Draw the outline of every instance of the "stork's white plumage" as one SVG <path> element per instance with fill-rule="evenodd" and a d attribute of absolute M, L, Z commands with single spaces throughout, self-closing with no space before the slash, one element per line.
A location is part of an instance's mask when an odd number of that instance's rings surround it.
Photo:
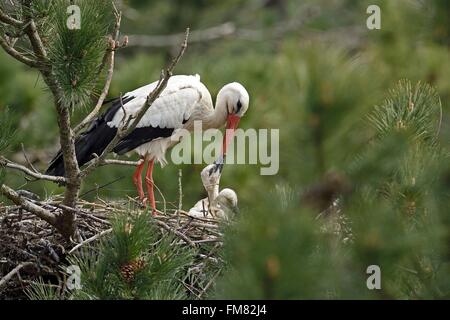
<path fill-rule="evenodd" d="M 231 140 L 241 118 L 247 110 L 249 105 L 249 96 L 245 88 L 240 84 L 235 82 L 226 85 L 219 91 L 214 108 L 211 96 L 205 85 L 201 83 L 198 75 L 192 76 L 178 75 L 170 78 L 166 87 L 147 111 L 135 129 L 126 137 L 119 142 L 113 150 L 117 154 L 122 155 L 134 150 L 144 160 L 137 168 L 133 178 L 141 200 L 145 203 L 145 197 L 142 187 L 142 172 L 147 161 L 148 167 L 145 179 L 149 200 L 154 212 L 156 208 L 154 198 L 152 173 L 155 160 L 162 165 L 166 164 L 165 151 L 179 141 L 177 137 L 181 129 L 193 130 L 195 121 L 199 121 L 203 129 L 220 128 L 226 123 L 228 129 L 224 137 L 222 155 L 226 154 L 227 146 Z M 145 104 L 148 96 L 156 87 L 158 81 L 127 93 L 120 99 L 114 100 L 110 108 L 103 114 L 92 122 L 89 128 L 76 139 L 76 147 L 77 159 L 80 166 L 93 159 L 94 154 L 100 155 L 115 136 L 119 127 L 123 125 L 128 117 L 136 115 Z M 60 151 L 48 167 L 47 174 L 64 176 L 64 164 Z"/>
<path fill-rule="evenodd" d="M 234 190 L 227 188 L 224 189 L 219 192 L 220 179 L 221 175 L 220 170 L 214 171 L 214 165 L 209 165 L 203 169 L 201 173 L 201 179 L 204 187 L 207 192 L 208 197 L 197 202 L 189 211 L 189 215 L 198 218 L 218 218 L 226 221 L 231 219 L 234 213 L 238 212 L 238 200 L 237 195 Z"/>
<path fill-rule="evenodd" d="M 195 218 L 208 218 L 206 219 L 218 218 L 223 221 L 230 221 L 238 210 L 238 200 L 237 195 L 233 189 L 225 188 L 219 192 L 217 196 L 213 201 L 209 201 L 209 198 L 205 198 L 197 202 L 189 211 L 189 215 Z"/>

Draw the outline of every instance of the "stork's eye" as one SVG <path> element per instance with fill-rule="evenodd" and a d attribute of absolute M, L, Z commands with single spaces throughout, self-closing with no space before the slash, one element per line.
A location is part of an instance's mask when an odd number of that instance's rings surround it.
<path fill-rule="evenodd" d="M 242 107 L 242 102 L 241 104 L 240 99 L 237 103 L 237 109 L 236 113 L 240 113 L 239 112 Z"/>

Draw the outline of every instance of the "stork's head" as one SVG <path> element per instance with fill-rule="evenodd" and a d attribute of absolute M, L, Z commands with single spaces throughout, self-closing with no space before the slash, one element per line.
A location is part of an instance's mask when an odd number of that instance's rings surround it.
<path fill-rule="evenodd" d="M 237 128 L 241 118 L 246 112 L 249 106 L 249 95 L 246 89 L 240 84 L 236 82 L 234 82 L 226 85 L 220 90 L 217 97 L 217 101 L 226 108 L 226 132 L 223 143 L 222 158 L 226 156 L 227 147 L 231 141 Z"/>
<path fill-rule="evenodd" d="M 226 107 L 228 116 L 235 116 L 240 118 L 244 115 L 248 108 L 249 104 L 249 95 L 246 89 L 239 83 L 234 82 L 226 85 L 219 91 L 217 98 L 218 101 L 223 101 Z"/>
<path fill-rule="evenodd" d="M 222 190 L 221 190 L 219 194 L 215 200 L 215 206 L 222 210 L 223 214 L 223 218 L 227 219 L 227 220 L 231 219 L 238 214 L 239 214 L 238 202 L 238 198 L 236 192 L 231 189 L 226 188 Z"/>

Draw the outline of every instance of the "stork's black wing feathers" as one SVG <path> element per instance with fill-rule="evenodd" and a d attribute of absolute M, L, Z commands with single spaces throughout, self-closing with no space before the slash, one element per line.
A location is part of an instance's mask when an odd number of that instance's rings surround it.
<path fill-rule="evenodd" d="M 121 99 L 119 98 L 113 100 L 111 107 L 106 110 L 102 115 L 92 121 L 87 130 L 86 130 L 77 137 L 75 141 L 75 147 L 76 155 L 79 166 L 81 166 L 91 160 L 94 154 L 100 155 L 117 133 L 117 128 L 110 127 L 106 124 L 113 119 L 117 111 L 125 104 L 135 98 L 131 96 L 126 96 Z M 49 165 L 49 166 L 45 174 L 57 176 L 64 176 L 65 171 L 64 167 L 64 163 L 61 150 L 60 149 Z"/>
<path fill-rule="evenodd" d="M 118 154 L 122 155 L 138 147 L 143 144 L 151 141 L 157 138 L 163 138 L 171 136 L 174 130 L 173 128 L 147 127 L 141 127 L 133 130 L 130 134 L 120 141 L 117 145 L 112 151 Z"/>
<path fill-rule="evenodd" d="M 76 155 L 79 166 L 81 166 L 93 159 L 95 154 L 100 155 L 105 149 L 115 136 L 118 128 L 109 126 L 108 122 L 112 121 L 115 115 L 123 105 L 135 98 L 131 96 L 126 96 L 121 99 L 117 99 L 113 100 L 111 107 L 107 110 L 99 117 L 92 121 L 88 129 L 79 135 L 76 139 L 75 143 Z M 120 155 L 124 154 L 134 149 L 143 144 L 151 141 L 157 138 L 168 137 L 172 135 L 174 128 L 146 127 L 141 127 L 135 129 L 127 136 L 119 142 L 112 151 Z M 61 149 L 51 162 L 46 172 L 47 175 L 64 176 L 65 172 L 63 159 Z"/>

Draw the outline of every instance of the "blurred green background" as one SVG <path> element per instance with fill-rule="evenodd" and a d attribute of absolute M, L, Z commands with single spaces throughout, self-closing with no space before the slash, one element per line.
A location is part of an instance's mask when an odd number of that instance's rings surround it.
<path fill-rule="evenodd" d="M 200 74 L 214 97 L 223 84 L 237 80 L 248 89 L 251 99 L 250 109 L 241 123 L 241 128 L 267 128 L 280 129 L 280 171 L 275 176 L 260 176 L 259 165 L 231 165 L 226 167 L 222 180 L 222 187 L 231 187 L 237 191 L 241 208 L 252 207 L 257 200 L 255 194 L 267 195 L 278 184 L 286 184 L 301 189 L 317 180 L 327 172 L 346 167 L 349 160 L 362 149 L 374 134 L 365 116 L 376 104 L 381 104 L 389 89 L 401 79 L 426 82 L 435 87 L 442 101 L 443 117 L 439 140 L 448 147 L 450 140 L 449 111 L 450 83 L 450 64 L 449 53 L 450 37 L 449 2 L 443 0 L 425 1 L 363 1 L 231 0 L 227 1 L 211 0 L 130 0 L 121 2 L 124 15 L 121 34 L 130 36 L 130 46 L 119 51 L 110 96 L 113 97 L 158 79 L 160 71 L 178 47 L 147 47 L 138 45 L 131 35 L 165 35 L 181 33 L 189 26 L 193 32 L 232 22 L 237 32 L 215 40 L 192 42 L 176 70 L 177 74 Z M 10 107 L 17 130 L 14 142 L 7 155 L 11 159 L 24 163 L 20 144 L 23 143 L 31 160 L 37 168 L 44 170 L 47 163 L 58 148 L 56 117 L 51 99 L 38 75 L 12 59 L 0 50 L 0 108 Z M 186 210 L 204 194 L 199 177 L 203 165 L 168 166 L 162 170 L 156 169 L 155 181 L 168 201 L 178 202 L 178 168 L 183 169 L 184 204 Z M 124 178 L 98 191 L 101 198 L 120 198 L 127 194 L 134 197 L 135 191 L 130 178 L 134 168 L 115 166 L 101 168 L 85 182 L 84 191 L 122 177 Z M 14 187 L 26 188 L 44 196 L 62 191 L 51 183 L 27 182 L 20 173 L 9 172 L 6 181 Z M 368 4 L 378 4 L 381 9 L 381 30 L 367 30 L 366 25 Z M 73 115 L 74 125 L 90 111 L 77 109 Z M 86 198 L 96 197 L 94 192 Z"/>

